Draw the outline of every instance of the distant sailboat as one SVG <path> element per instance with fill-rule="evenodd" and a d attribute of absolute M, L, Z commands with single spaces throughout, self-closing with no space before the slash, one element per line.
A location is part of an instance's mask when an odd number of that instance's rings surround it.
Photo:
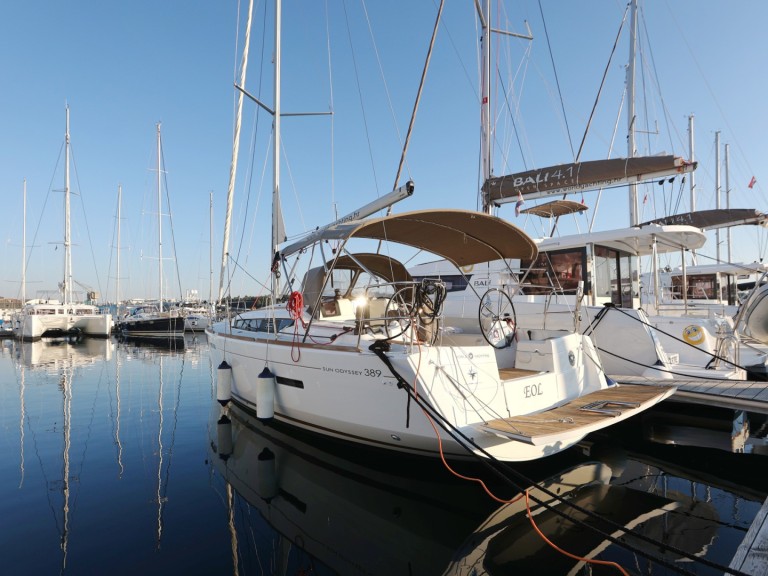
<path fill-rule="evenodd" d="M 70 153 L 69 110 L 67 105 L 66 112 L 65 153 L 64 222 L 64 280 L 59 284 L 62 300 L 46 299 L 38 299 L 27 301 L 14 319 L 13 326 L 16 337 L 25 340 L 36 340 L 42 337 L 76 334 L 103 337 L 109 336 L 112 326 L 112 314 L 102 314 L 94 304 L 74 303 L 73 292 L 70 215 L 70 188 L 69 175 Z M 89 291 L 89 298 L 94 297 L 93 293 Z M 24 265 L 26 261 L 26 250 L 25 248 Z"/>
<path fill-rule="evenodd" d="M 160 126 L 158 122 L 157 127 L 157 190 L 158 212 L 158 250 L 159 272 L 159 295 L 157 304 L 149 304 L 135 307 L 124 317 L 119 322 L 118 329 L 124 337 L 133 338 L 148 338 L 156 340 L 183 340 L 184 328 L 184 318 L 180 315 L 178 310 L 164 308 L 163 290 L 162 217 L 162 162 L 161 131 Z"/>

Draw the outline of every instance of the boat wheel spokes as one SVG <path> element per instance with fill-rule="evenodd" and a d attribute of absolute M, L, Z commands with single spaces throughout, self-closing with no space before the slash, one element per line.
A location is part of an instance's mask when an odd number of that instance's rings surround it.
<path fill-rule="evenodd" d="M 489 344 L 495 348 L 500 349 L 510 346 L 516 338 L 517 330 L 517 322 L 515 308 L 509 295 L 505 291 L 495 288 L 491 288 L 481 297 L 479 308 L 479 323 L 484 337 Z"/>

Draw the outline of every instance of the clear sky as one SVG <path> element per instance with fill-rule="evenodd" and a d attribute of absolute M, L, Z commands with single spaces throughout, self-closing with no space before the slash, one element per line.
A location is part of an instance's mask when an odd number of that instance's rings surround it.
<path fill-rule="evenodd" d="M 120 284 L 123 297 L 157 297 L 156 123 L 161 122 L 168 197 L 173 221 L 163 218 L 165 295 L 178 296 L 194 288 L 206 299 L 210 287 L 209 194 L 214 202 L 213 283 L 217 291 L 226 193 L 230 171 L 236 79 L 242 43 L 244 5 L 232 0 L 97 2 L 6 2 L 0 22 L 0 186 L 3 202 L 0 296 L 18 296 L 21 273 L 23 180 L 27 181 L 28 298 L 43 290 L 55 290 L 63 275 L 63 147 L 66 104 L 71 113 L 73 274 L 79 283 L 113 299 L 116 280 L 116 217 L 118 185 L 123 187 Z M 283 112 L 334 112 L 333 116 L 283 117 L 282 191 L 288 235 L 297 235 L 351 211 L 392 189 L 438 6 L 433 0 L 317 2 L 286 0 L 283 7 Z M 768 3 L 762 0 L 642 0 L 639 37 L 642 57 L 637 83 L 639 153 L 672 153 L 688 158 L 688 116 L 695 115 L 697 208 L 715 207 L 715 131 L 730 148 L 730 206 L 766 209 L 768 122 L 765 111 Z M 606 80 L 580 159 L 626 156 L 626 115 L 620 109 L 625 87 L 628 23 L 609 62 L 626 4 L 616 0 L 572 1 L 514 0 L 494 10 L 496 27 L 523 32 L 528 21 L 534 41 L 494 37 L 494 55 L 500 69 L 493 82 L 496 134 L 493 171 L 498 174 L 572 161 L 578 149 L 607 66 Z M 479 183 L 478 28 L 472 0 L 447 1 L 400 182 L 416 181 L 415 196 L 399 205 L 397 210 L 437 207 L 476 208 Z M 266 280 L 269 260 L 270 117 L 246 101 L 233 218 L 232 253 L 239 265 L 260 281 Z M 272 2 L 256 1 L 246 89 L 272 107 Z M 690 209 L 689 189 L 677 183 L 641 188 L 641 221 Z M 600 198 L 593 229 L 599 230 L 628 225 L 627 193 L 623 190 L 606 190 Z M 749 262 L 765 256 L 765 233 L 752 229 L 734 233 L 733 260 Z M 597 192 L 584 193 L 587 215 L 560 221 L 559 234 L 586 230 L 597 205 Z M 538 236 L 548 224 L 515 217 L 513 204 L 498 212 Z M 259 285 L 241 273 L 233 287 L 234 294 L 259 293 Z M 726 179 L 723 167 L 721 203 L 725 206 Z M 703 253 L 715 256 L 714 238 Z"/>

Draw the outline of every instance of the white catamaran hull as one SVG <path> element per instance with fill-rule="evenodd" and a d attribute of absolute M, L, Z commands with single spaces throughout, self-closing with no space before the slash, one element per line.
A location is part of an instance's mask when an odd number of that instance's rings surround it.
<path fill-rule="evenodd" d="M 36 315 L 20 314 L 14 321 L 14 331 L 17 337 L 26 340 L 35 340 L 45 336 L 54 336 L 72 334 L 80 334 L 98 337 L 109 337 L 112 326 L 112 316 L 107 314 L 87 315 L 55 314 L 51 315 Z"/>

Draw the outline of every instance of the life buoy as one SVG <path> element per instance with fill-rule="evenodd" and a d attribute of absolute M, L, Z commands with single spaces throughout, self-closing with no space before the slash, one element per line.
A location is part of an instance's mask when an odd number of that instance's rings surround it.
<path fill-rule="evenodd" d="M 684 341 L 689 344 L 696 346 L 700 346 L 703 342 L 704 344 L 705 336 L 704 332 L 700 326 L 696 325 L 687 325 L 683 330 L 682 336 Z"/>
<path fill-rule="evenodd" d="M 466 274 L 467 274 L 473 271 L 474 267 L 474 264 L 470 264 L 461 267 L 461 271 Z"/>

